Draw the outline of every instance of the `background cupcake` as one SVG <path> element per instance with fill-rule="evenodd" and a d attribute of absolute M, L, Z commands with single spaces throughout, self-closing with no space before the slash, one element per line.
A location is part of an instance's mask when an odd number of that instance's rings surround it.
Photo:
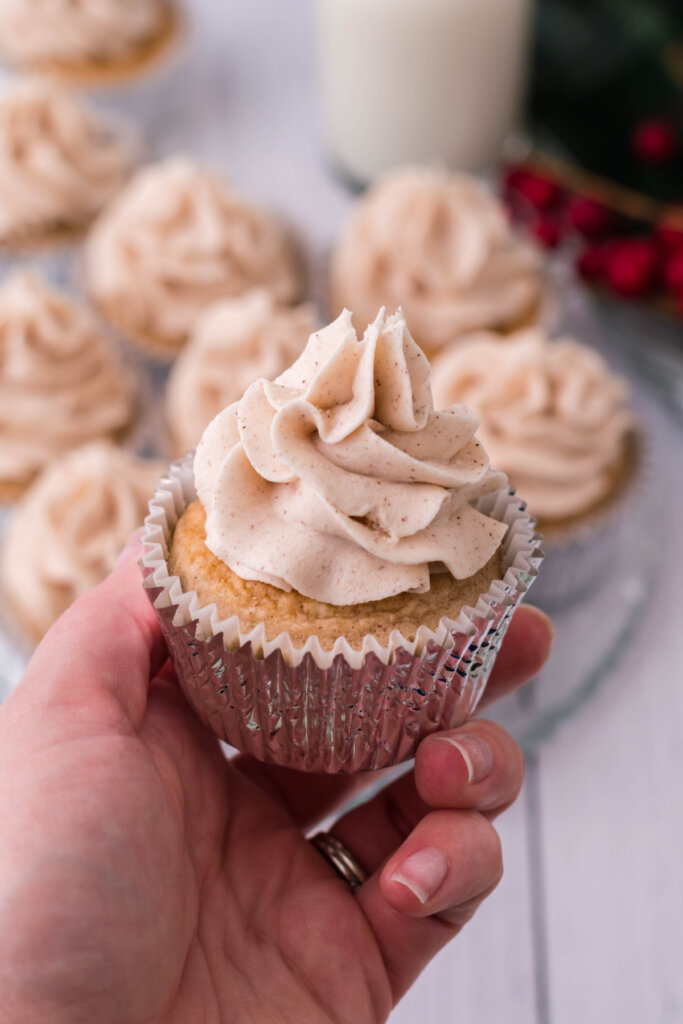
<path fill-rule="evenodd" d="M 632 492 L 641 456 L 635 418 L 629 407 L 627 385 L 612 375 L 599 353 L 571 339 L 548 341 L 540 329 L 529 329 L 503 340 L 493 335 L 475 334 L 436 360 L 433 368 L 435 405 L 443 409 L 458 401 L 469 405 L 480 419 L 480 436 L 495 465 L 501 467 L 538 520 L 548 556 L 538 595 L 574 597 L 604 569 L 608 552 L 603 544 L 604 559 L 594 545 L 598 540 L 616 536 L 613 512 L 621 513 L 624 499 Z M 584 546 L 590 551 L 586 558 L 579 557 Z M 567 558 L 552 555 L 570 549 Z"/>
<path fill-rule="evenodd" d="M 91 107 L 78 95 L 48 79 L 19 80 L 0 95 L 0 248 L 60 242 L 84 230 L 93 218 L 122 185 L 130 172 L 137 153 L 135 135 L 118 121 L 114 122 Z"/>
<path fill-rule="evenodd" d="M 172 357 L 183 346 L 206 306 L 220 299 L 241 295 L 253 287 L 265 287 L 277 302 L 287 304 L 300 299 L 303 281 L 298 256 L 278 219 L 231 192 L 218 177 L 184 159 L 175 159 L 142 170 L 94 226 L 86 253 L 86 281 L 91 298 L 103 314 L 119 331 L 151 351 Z"/>
<path fill-rule="evenodd" d="M 99 441 L 80 448 L 55 461 L 39 476 L 16 509 L 4 540 L 0 568 L 3 592 L 17 618 L 34 639 L 38 640 L 76 598 L 103 580 L 114 567 L 116 559 L 132 534 L 142 523 L 149 497 L 162 472 L 161 463 L 139 460 L 109 442 Z"/>
<path fill-rule="evenodd" d="M 380 305 L 403 308 L 411 333 L 429 355 L 468 331 L 487 328 L 506 332 L 531 322 L 540 311 L 544 288 L 540 257 L 533 248 L 513 235 L 501 204 L 475 179 L 431 168 L 408 168 L 393 173 L 380 180 L 359 202 L 333 254 L 331 272 L 331 299 L 335 313 L 346 307 L 353 310 L 359 329 L 371 321 Z"/>
<path fill-rule="evenodd" d="M 4 0 L 0 6 L 0 54 L 4 60 L 23 70 L 45 73 L 66 78 L 77 83 L 114 83 L 136 77 L 155 63 L 177 38 L 180 21 L 178 7 L 170 0 L 73 0 L 69 3 L 47 3 L 43 0 Z"/>
<path fill-rule="evenodd" d="M 211 420 L 227 406 L 239 399 L 250 384 L 258 378 L 273 379 L 285 370 L 302 352 L 310 335 L 317 327 L 317 318 L 310 306 L 278 307 L 268 291 L 256 290 L 236 299 L 226 300 L 210 307 L 201 318 L 190 341 L 175 363 L 169 380 L 166 398 L 167 419 L 177 453 L 182 454 L 195 447 Z"/>
<path fill-rule="evenodd" d="M 132 380 L 119 363 L 87 311 L 65 296 L 45 285 L 38 277 L 26 272 L 18 272 L 0 285 L 0 499 L 7 500 L 19 495 L 43 467 L 68 450 L 95 438 L 122 435 L 134 419 L 135 405 Z"/>
<path fill-rule="evenodd" d="M 273 382 L 257 380 L 237 403 L 217 415 L 205 432 L 193 460 L 179 466 L 169 487 L 158 491 L 147 522 L 145 570 L 181 680 L 189 698 L 221 736 L 264 759 L 316 771 L 355 770 L 382 766 L 409 756 L 420 735 L 472 711 L 513 608 L 535 574 L 537 539 L 520 503 L 506 492 L 504 475 L 490 469 L 488 457 L 474 435 L 477 419 L 463 406 L 440 414 L 433 409 L 427 360 L 411 338 L 401 315 L 385 317 L 383 309 L 359 343 L 348 313 L 312 336 L 299 360 Z"/>

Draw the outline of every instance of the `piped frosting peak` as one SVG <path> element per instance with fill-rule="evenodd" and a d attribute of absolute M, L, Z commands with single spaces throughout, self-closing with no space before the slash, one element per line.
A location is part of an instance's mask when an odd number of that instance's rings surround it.
<path fill-rule="evenodd" d="M 445 568 L 458 580 L 472 575 L 490 559 L 501 542 L 506 527 L 478 512 L 470 502 L 504 485 L 506 477 L 491 470 L 486 452 L 474 436 L 479 421 L 464 405 L 436 413 L 432 402 L 429 362 L 409 334 L 402 312 L 387 316 L 382 309 L 359 341 L 347 310 L 329 326 L 313 334 L 299 359 L 274 381 L 256 380 L 240 400 L 219 414 L 206 429 L 196 453 L 195 470 L 196 489 L 207 514 L 207 547 L 240 577 L 259 580 L 332 604 L 341 605 L 381 599 L 403 592 L 429 590 L 431 567 Z"/>

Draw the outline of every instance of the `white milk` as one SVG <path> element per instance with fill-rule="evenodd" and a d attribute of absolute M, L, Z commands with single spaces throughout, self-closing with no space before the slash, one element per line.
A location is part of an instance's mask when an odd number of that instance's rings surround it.
<path fill-rule="evenodd" d="M 488 168 L 499 156 L 504 141 L 517 122 L 524 94 L 532 0 L 315 0 L 317 11 L 319 81 L 321 91 L 323 136 L 328 155 L 343 172 L 363 183 L 392 166 L 413 162 L 444 162 L 454 168 L 472 171 Z"/>

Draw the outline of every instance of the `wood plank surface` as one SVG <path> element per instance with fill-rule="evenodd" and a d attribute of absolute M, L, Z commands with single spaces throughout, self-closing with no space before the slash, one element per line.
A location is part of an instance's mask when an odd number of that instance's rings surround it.
<path fill-rule="evenodd" d="M 528 801 L 523 798 L 499 820 L 498 827 L 503 843 L 505 874 L 499 887 L 464 930 L 432 963 L 393 1013 L 391 1024 L 536 1024 L 536 984 L 534 974 L 528 816 Z"/>
<path fill-rule="evenodd" d="M 658 429 L 664 466 L 670 468 L 661 539 L 663 560 L 644 625 L 621 667 L 616 669 L 592 701 L 541 750 L 542 865 L 545 878 L 551 1018 L 554 1024 L 668 1024 L 683 1021 L 683 622 L 683 547 L 681 543 L 683 481 L 680 432 L 666 419 Z"/>

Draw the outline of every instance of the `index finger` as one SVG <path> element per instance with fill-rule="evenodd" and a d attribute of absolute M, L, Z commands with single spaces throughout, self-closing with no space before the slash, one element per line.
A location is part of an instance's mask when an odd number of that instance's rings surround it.
<path fill-rule="evenodd" d="M 514 613 L 497 657 L 488 683 L 480 704 L 480 709 L 485 707 L 507 695 L 537 675 L 547 660 L 553 643 L 554 632 L 551 620 L 542 610 L 531 605 L 522 604 Z"/>
<path fill-rule="evenodd" d="M 135 730 L 139 727 L 146 705 L 149 682 L 164 663 L 167 653 L 158 619 L 142 586 L 142 578 L 137 562 L 140 552 L 140 540 L 137 534 L 124 552 L 116 569 L 104 582 L 80 598 L 61 616 L 36 649 L 23 679 L 15 692 L 15 699 L 33 696 L 41 705 L 86 701 L 98 698 L 111 698 Z"/>

